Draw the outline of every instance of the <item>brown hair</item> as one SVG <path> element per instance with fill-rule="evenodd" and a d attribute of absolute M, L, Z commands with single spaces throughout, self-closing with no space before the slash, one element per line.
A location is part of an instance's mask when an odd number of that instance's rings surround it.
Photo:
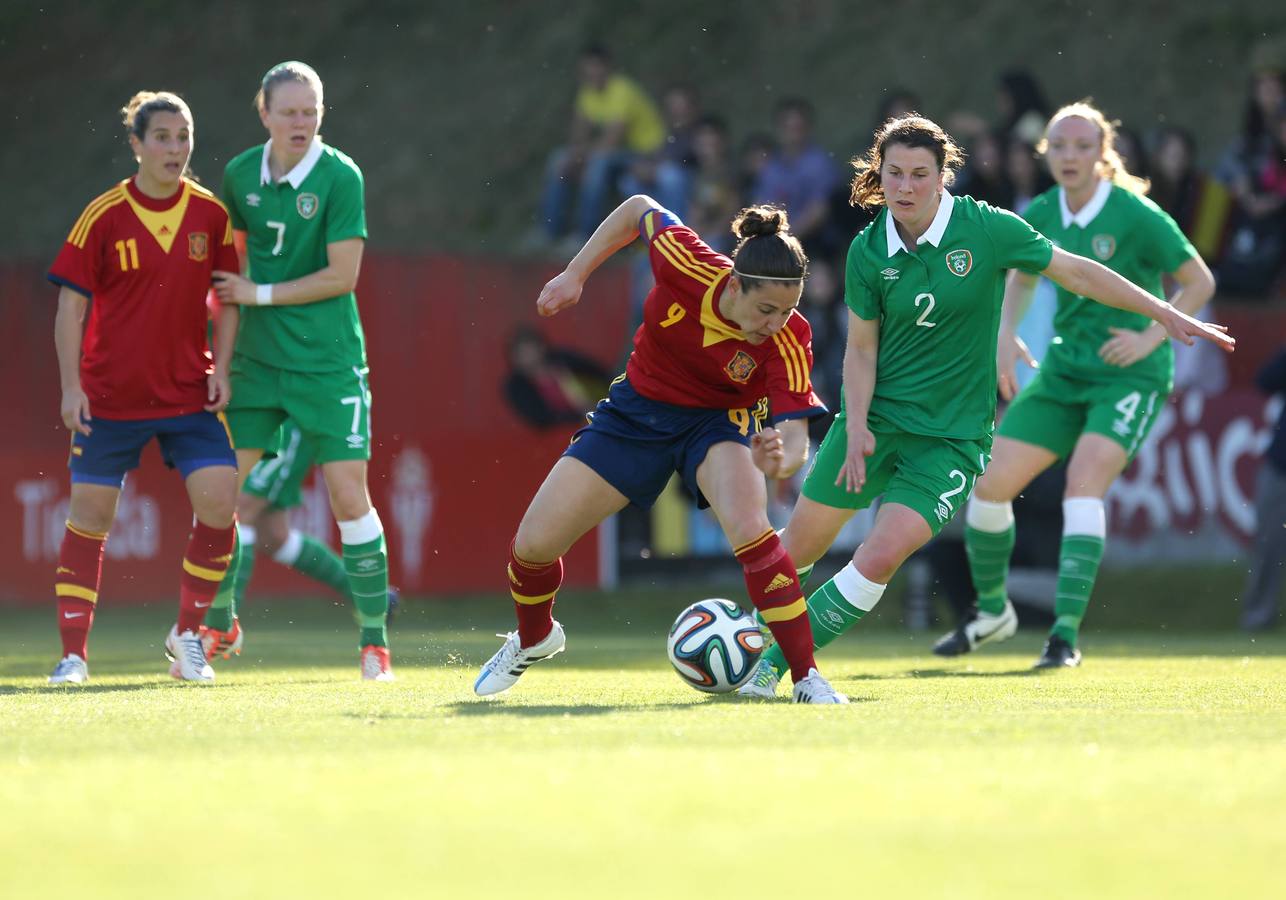
<path fill-rule="evenodd" d="M 1090 97 L 1059 108 L 1047 125 L 1043 136 L 1036 149 L 1043 155 L 1047 152 L 1049 135 L 1055 125 L 1066 118 L 1077 117 L 1084 119 L 1098 128 L 1100 136 L 1099 159 L 1096 167 L 1101 176 L 1116 185 L 1140 195 L 1145 195 L 1151 188 L 1150 179 L 1130 174 L 1115 147 L 1115 143 L 1119 121 L 1107 119 L 1103 112 L 1094 106 Z"/>
<path fill-rule="evenodd" d="M 797 237 L 790 233 L 786 210 L 770 205 L 743 208 L 732 220 L 731 229 L 739 240 L 732 254 L 734 271 L 740 279 L 743 291 L 755 289 L 766 282 L 802 280 L 807 276 L 808 259 Z"/>
<path fill-rule="evenodd" d="M 171 92 L 138 91 L 129 101 L 126 106 L 121 108 L 122 120 L 128 134 L 137 137 L 140 141 L 144 139 L 152 115 L 158 112 L 169 112 L 185 115 L 190 124 L 193 120 L 190 109 L 182 98 Z"/>
<path fill-rule="evenodd" d="M 885 202 L 880 176 L 886 150 L 889 144 L 928 149 L 933 153 L 945 185 L 949 185 L 954 181 L 955 172 L 964 161 L 964 153 L 949 135 L 934 122 L 914 112 L 905 116 L 889 119 L 875 131 L 873 144 L 864 155 L 854 157 L 851 162 L 856 173 L 851 184 L 850 203 L 855 206 L 876 207 Z"/>
<path fill-rule="evenodd" d="M 265 112 L 270 104 L 273 90 L 280 84 L 287 82 L 295 82 L 307 85 L 314 90 L 319 108 L 323 106 L 323 84 L 316 71 L 308 64 L 298 61 L 287 61 L 273 67 L 263 77 L 260 87 L 254 98 L 254 105 L 257 111 Z"/>

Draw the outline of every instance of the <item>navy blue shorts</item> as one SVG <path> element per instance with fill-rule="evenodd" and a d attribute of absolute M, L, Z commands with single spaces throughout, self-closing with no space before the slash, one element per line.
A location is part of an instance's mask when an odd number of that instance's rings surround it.
<path fill-rule="evenodd" d="M 202 411 L 173 417 L 132 420 L 114 420 L 95 417 L 90 421 L 91 435 L 74 432 L 69 463 L 71 481 L 122 487 L 126 473 L 139 465 L 142 449 L 154 436 L 159 443 L 163 460 L 169 468 L 177 468 L 185 479 L 199 469 L 211 466 L 236 466 L 236 457 L 223 415 Z"/>
<path fill-rule="evenodd" d="M 710 505 L 697 485 L 696 472 L 713 444 L 730 441 L 749 446 L 750 435 L 760 430 L 767 411 L 766 401 L 751 409 L 717 410 L 672 405 L 642 397 L 623 376 L 613 382 L 608 395 L 589 415 L 589 424 L 578 431 L 564 454 L 585 463 L 639 508 L 650 509 L 676 470 L 702 509 Z"/>

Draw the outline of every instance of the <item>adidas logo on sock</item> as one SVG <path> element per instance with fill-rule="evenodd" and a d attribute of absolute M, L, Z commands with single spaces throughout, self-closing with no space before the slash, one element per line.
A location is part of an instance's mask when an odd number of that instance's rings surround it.
<path fill-rule="evenodd" d="M 765 589 L 764 594 L 772 593 L 772 592 L 789 586 L 793 584 L 793 579 L 783 573 L 778 573 L 771 581 Z"/>

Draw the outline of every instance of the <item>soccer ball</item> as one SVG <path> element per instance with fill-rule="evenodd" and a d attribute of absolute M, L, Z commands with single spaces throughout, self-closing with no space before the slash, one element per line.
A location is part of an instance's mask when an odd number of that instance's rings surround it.
<path fill-rule="evenodd" d="M 703 692 L 722 693 L 733 691 L 749 678 L 764 649 L 764 638 L 753 617 L 731 601 L 724 599 L 706 599 L 693 604 L 681 613 L 670 630 L 667 642 L 668 657 L 678 674 L 687 684 Z"/>

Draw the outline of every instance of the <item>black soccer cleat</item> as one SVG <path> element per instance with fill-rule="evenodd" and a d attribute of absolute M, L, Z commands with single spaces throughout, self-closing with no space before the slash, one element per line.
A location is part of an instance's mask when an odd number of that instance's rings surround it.
<path fill-rule="evenodd" d="M 1081 652 L 1059 636 L 1051 636 L 1046 642 L 1041 656 L 1034 665 L 1034 669 L 1043 669 L 1080 666 L 1082 657 Z"/>

